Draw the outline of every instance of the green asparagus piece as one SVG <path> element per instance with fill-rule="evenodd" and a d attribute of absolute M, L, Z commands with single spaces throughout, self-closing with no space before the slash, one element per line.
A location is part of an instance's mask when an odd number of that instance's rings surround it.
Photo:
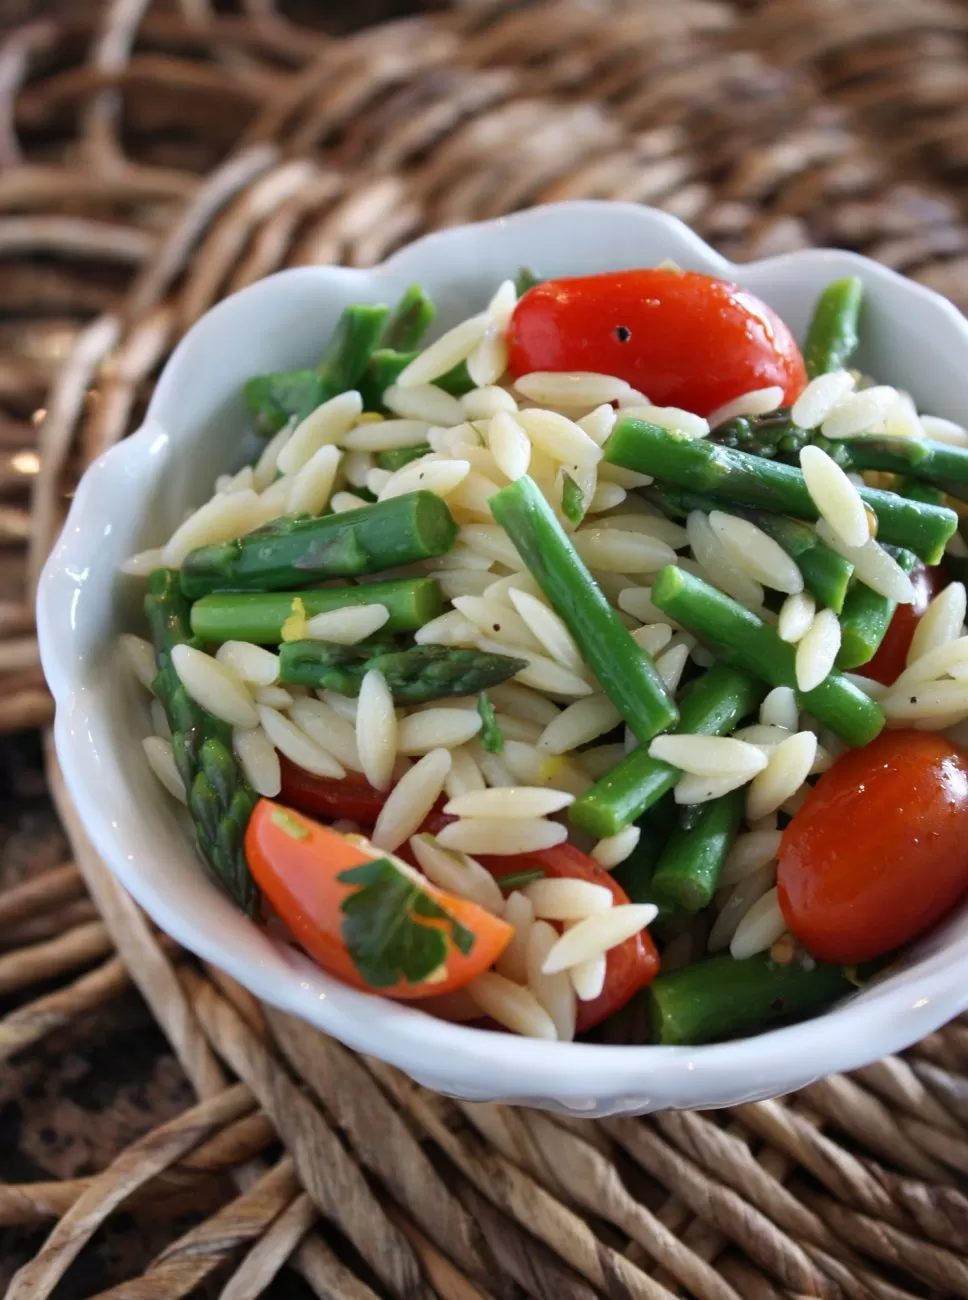
<path fill-rule="evenodd" d="M 282 639 L 283 624 L 294 611 L 293 601 L 299 600 L 307 617 L 333 610 L 362 605 L 382 604 L 390 616 L 381 631 L 389 634 L 417 629 L 438 616 L 443 610 L 443 599 L 438 582 L 430 577 L 387 581 L 333 588 L 315 588 L 302 591 L 253 593 L 227 593 L 206 595 L 191 606 L 191 629 L 200 642 L 215 643 L 236 640 L 276 646 Z"/>
<path fill-rule="evenodd" d="M 431 446 L 427 443 L 416 446 L 383 451 L 377 454 L 377 464 L 379 468 L 393 472 L 431 452 Z"/>
<path fill-rule="evenodd" d="M 632 903 L 652 903 L 659 908 L 660 917 L 664 917 L 671 909 L 666 901 L 657 897 L 651 887 L 654 873 L 669 837 L 668 829 L 660 824 L 660 819 L 651 817 L 652 809 L 648 815 L 642 819 L 640 839 L 632 853 L 612 871 L 613 878 L 624 890 Z"/>
<path fill-rule="evenodd" d="M 672 833 L 653 876 L 652 889 L 657 897 L 689 912 L 695 912 L 709 905 L 716 890 L 724 862 L 738 832 L 745 804 L 745 790 L 739 789 L 712 801 L 683 810 L 680 816 L 680 823 Z"/>
<path fill-rule="evenodd" d="M 821 541 L 812 527 L 798 520 L 751 509 L 746 516 L 765 532 L 793 558 L 800 570 L 806 588 L 823 604 L 839 614 L 844 605 L 854 568 L 853 564 Z"/>
<path fill-rule="evenodd" d="M 744 518 L 755 524 L 781 546 L 796 562 L 807 589 L 823 604 L 839 613 L 843 606 L 854 567 L 850 562 L 820 541 L 814 529 L 801 521 L 759 510 L 730 507 L 729 512 Z M 672 518 L 683 517 L 693 510 L 709 511 L 723 509 L 723 503 L 713 498 L 682 489 L 653 487 L 644 491 L 645 496 Z"/>
<path fill-rule="evenodd" d="M 174 759 L 184 784 L 200 850 L 221 884 L 245 913 L 254 913 L 258 895 L 244 853 L 244 833 L 258 797 L 247 784 L 233 756 L 231 728 L 194 702 L 184 689 L 171 662 L 171 651 L 176 644 L 197 644 L 191 639 L 188 603 L 181 592 L 176 571 L 159 570 L 151 575 L 145 600 L 145 610 L 155 645 L 158 671 L 152 687 L 164 710 L 171 729 Z"/>
<path fill-rule="evenodd" d="M 968 497 L 968 449 L 928 439 L 886 438 L 870 436 L 839 440 L 838 445 L 841 452 L 841 465 L 852 470 L 880 470 L 908 476 L 936 487 L 946 494 L 959 498 Z"/>
<path fill-rule="evenodd" d="M 420 644 L 403 650 L 388 644 L 342 646 L 320 641 L 302 640 L 283 644 L 280 648 L 280 680 L 285 683 L 332 690 L 351 697 L 358 696 L 363 676 L 371 669 L 379 670 L 384 676 L 396 702 L 411 704 L 449 697 L 471 695 L 507 680 L 526 666 L 526 661 L 472 649 Z"/>
<path fill-rule="evenodd" d="M 846 670 L 858 668 L 872 659 L 882 641 L 896 609 L 896 603 L 856 580 L 846 598 L 840 618 L 841 632 L 841 646 L 836 661 L 839 668 Z M 911 574 L 918 563 L 917 558 L 912 552 L 898 548 L 890 548 L 894 558 L 906 573 Z"/>
<path fill-rule="evenodd" d="M 632 417 L 622 418 L 605 446 L 605 461 L 651 475 L 658 480 L 709 495 L 727 503 L 750 506 L 813 521 L 819 516 L 800 470 L 784 463 L 726 448 L 704 439 L 692 439 L 682 433 L 663 429 Z M 859 493 L 877 515 L 880 539 L 912 550 L 928 564 L 937 564 L 958 521 L 953 510 L 908 500 L 893 493 L 863 488 Z"/>
<path fill-rule="evenodd" d="M 858 277 L 849 277 L 829 284 L 819 297 L 808 332 L 803 354 L 808 376 L 811 380 L 820 374 L 847 368 L 858 344 L 858 324 L 863 301 L 863 284 Z"/>
<path fill-rule="evenodd" d="M 795 648 L 779 638 L 775 630 L 756 615 L 700 579 L 674 566 L 667 566 L 657 576 L 652 589 L 652 601 L 673 619 L 711 645 L 723 658 L 758 676 L 771 685 L 796 688 Z M 833 671 L 819 686 L 808 692 L 797 692 L 801 705 L 850 745 L 860 747 L 874 739 L 884 725 L 884 714 L 878 705 L 839 673 Z"/>
<path fill-rule="evenodd" d="M 317 369 L 331 396 L 356 387 L 380 338 L 389 317 L 389 309 L 383 305 L 360 305 L 347 306 L 340 315 L 331 340 Z"/>
<path fill-rule="evenodd" d="M 673 788 L 681 774 L 678 769 L 649 755 L 647 745 L 641 745 L 579 797 L 569 809 L 569 819 L 581 829 L 600 838 L 615 834 L 634 822 Z M 766 687 L 743 671 L 718 662 L 685 689 L 679 702 L 680 714 L 677 731 L 715 735 L 728 734 L 761 702 L 766 693 Z"/>
<path fill-rule="evenodd" d="M 254 377 L 244 385 L 244 395 L 256 432 L 266 435 L 274 434 L 293 418 L 298 422 L 324 401 L 355 386 L 363 373 L 389 314 L 385 306 L 353 305 L 343 310 L 322 360 L 315 370 L 306 369 Z"/>
<path fill-rule="evenodd" d="M 256 434 L 268 437 L 279 431 L 292 419 L 297 423 L 331 396 L 321 375 L 313 369 L 294 370 L 253 377 L 244 386 L 244 397 Z"/>
<path fill-rule="evenodd" d="M 387 410 L 383 403 L 383 393 L 396 381 L 400 374 L 420 352 L 415 350 L 403 351 L 387 348 L 381 348 L 374 352 L 358 386 L 365 410 L 383 412 Z M 470 391 L 474 385 L 468 374 L 465 362 L 461 362 L 444 375 L 436 379 L 434 383 L 452 395 L 459 397 Z"/>
<path fill-rule="evenodd" d="M 420 285 L 416 283 L 406 290 L 386 323 L 379 341 L 380 348 L 408 351 L 415 349 L 436 315 L 436 309 L 432 301 Z"/>
<path fill-rule="evenodd" d="M 272 528 L 229 541 L 195 549 L 186 557 L 180 572 L 183 593 L 193 600 L 214 591 L 277 590 L 332 578 L 358 576 L 404 565 L 446 553 L 454 543 L 457 527 L 443 500 L 430 492 L 418 491 L 342 513 L 295 520 L 280 519 Z"/>
<path fill-rule="evenodd" d="M 899 477 L 893 485 L 893 490 L 905 497 L 928 504 L 937 505 L 944 505 L 947 495 L 944 490 L 909 477 Z"/>
<path fill-rule="evenodd" d="M 665 1045 L 691 1045 L 751 1035 L 777 1021 L 790 1021 L 816 1014 L 853 990 L 841 967 L 820 963 L 805 965 L 796 960 L 785 964 L 776 963 L 766 953 L 740 961 L 727 955 L 709 958 L 666 974 L 660 973 L 648 988 L 653 1042 Z"/>
<path fill-rule="evenodd" d="M 648 654 L 637 645 L 596 584 L 534 481 L 525 475 L 493 495 L 489 503 L 494 518 L 503 527 L 532 574 L 578 644 L 583 657 L 637 738 L 643 742 L 675 723 L 679 712 Z"/>
<path fill-rule="evenodd" d="M 789 459 L 797 456 L 801 448 L 815 439 L 812 432 L 805 430 L 794 424 L 790 417 L 789 408 L 781 408 L 776 412 L 760 417 L 737 417 L 714 428 L 709 435 L 711 441 L 731 449 L 759 455 L 765 458 Z"/>

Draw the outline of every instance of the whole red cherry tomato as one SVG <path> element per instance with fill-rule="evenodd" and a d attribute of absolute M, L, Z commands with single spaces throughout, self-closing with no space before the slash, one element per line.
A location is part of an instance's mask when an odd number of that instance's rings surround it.
<path fill-rule="evenodd" d="M 749 390 L 779 385 L 785 403 L 793 402 L 807 383 L 802 355 L 788 327 L 766 304 L 737 285 L 699 273 L 657 268 L 547 281 L 525 292 L 514 311 L 508 332 L 510 373 L 515 377 L 534 371 L 589 371 L 621 377 L 656 404 L 677 406 L 703 416 Z"/>
<path fill-rule="evenodd" d="M 916 596 L 914 604 L 898 605 L 879 648 L 871 660 L 857 670 L 865 676 L 887 685 L 892 684 L 905 668 L 908 652 L 919 620 L 935 595 L 947 585 L 947 578 L 942 567 L 927 567 L 919 564 L 910 575 Z"/>
<path fill-rule="evenodd" d="M 880 956 L 915 938 L 940 920 L 968 888 L 968 755 L 939 735 L 915 731 L 884 732 L 867 747 L 847 752 L 824 774 L 783 833 L 778 862 L 778 902 L 791 930 L 814 957 L 836 963 L 858 963 Z"/>
<path fill-rule="evenodd" d="M 586 1002 L 578 1001 L 576 1031 L 580 1034 L 601 1023 L 627 1004 L 631 998 L 658 974 L 661 962 L 649 932 L 644 931 L 612 949 L 607 954 L 605 984 L 599 998 Z M 540 868 L 550 877 L 583 879 L 610 888 L 615 906 L 628 903 L 628 896 L 607 870 L 574 846 L 565 843 L 548 849 L 509 857 L 485 856 L 478 860 L 499 880 L 504 875 Z"/>

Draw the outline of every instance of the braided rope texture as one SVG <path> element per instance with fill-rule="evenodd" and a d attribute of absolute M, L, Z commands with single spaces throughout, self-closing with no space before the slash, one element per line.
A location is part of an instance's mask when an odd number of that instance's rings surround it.
<path fill-rule="evenodd" d="M 283 266 L 329 261 L 367 265 L 425 230 L 565 197 L 612 198 L 652 203 L 683 218 L 731 258 L 747 259 L 818 243 L 854 247 L 968 304 L 968 8 L 954 0 L 551 0 L 533 4 L 473 3 L 336 37 L 293 25 L 264 0 L 216 9 L 208 0 L 114 0 L 77 18 L 26 21 L 0 49 L 0 731 L 39 727 L 50 721 L 30 612 L 34 584 L 82 467 L 136 426 L 159 368 L 182 333 L 219 297 Z M 178 1063 L 182 1102 L 153 1127 L 141 1116 L 119 1118 L 116 1143 L 77 1177 L 0 1184 L 0 1232 L 31 1229 L 35 1246 L 0 1283 L 10 1300 L 93 1295 L 158 1300 L 190 1295 L 439 1300 L 735 1300 L 968 1298 L 968 1021 L 954 1023 L 906 1053 L 783 1099 L 719 1111 L 588 1122 L 440 1098 L 255 1001 L 161 937 L 115 883 L 86 840 L 49 752 L 46 777 L 71 850 L 0 894 L 0 1150 L 5 1101 L 53 1045 L 94 1055 L 100 1028 L 137 990 Z M 142 1276 L 77 1287 L 89 1242 L 124 1223 L 152 1246 Z"/>

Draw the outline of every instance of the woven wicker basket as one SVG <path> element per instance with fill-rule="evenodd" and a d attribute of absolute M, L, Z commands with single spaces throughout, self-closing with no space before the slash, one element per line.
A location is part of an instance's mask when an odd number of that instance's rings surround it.
<path fill-rule="evenodd" d="M 0 60 L 0 731 L 49 723 L 30 610 L 34 583 L 80 469 L 136 425 L 159 367 L 178 338 L 218 297 L 284 265 L 333 260 L 369 264 L 423 230 L 567 196 L 651 202 L 684 218 L 731 257 L 744 258 L 820 242 L 856 247 L 968 304 L 968 6 L 944 0 L 644 0 L 477 5 L 336 37 L 292 25 L 261 0 L 224 14 L 204 0 L 116 0 L 93 17 L 31 22 L 12 31 Z M 260 1295 L 461 1300 L 617 1300 L 968 1297 L 968 1025 L 955 1023 L 903 1055 L 788 1097 L 715 1114 L 681 1113 L 590 1123 L 439 1098 L 266 1007 L 159 936 L 108 874 L 85 839 L 49 754 L 48 785 L 71 843 L 71 862 L 59 865 L 56 833 L 0 901 L 0 1104 L 36 1086 L 48 1063 L 68 1090 L 70 1052 L 96 1074 L 105 1025 L 157 1065 L 173 1096 L 157 1109 L 115 1111 L 111 1140 L 80 1176 L 0 1186 L 0 1278 L 12 1300 L 95 1295 L 160 1300 L 201 1289 L 229 1300 Z M 141 1245 L 137 1279 L 108 1257 L 97 1270 L 74 1258 L 112 1228 Z M 124 997 L 134 984 L 184 1072 L 176 1078 L 156 1033 Z M 100 1062 L 106 1075 L 128 1068 L 118 1054 Z M 8 850 L 7 880 L 22 871 Z"/>

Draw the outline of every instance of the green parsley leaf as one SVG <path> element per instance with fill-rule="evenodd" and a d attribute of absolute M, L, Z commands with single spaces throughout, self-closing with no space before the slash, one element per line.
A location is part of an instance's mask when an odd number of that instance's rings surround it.
<path fill-rule="evenodd" d="M 503 752 L 505 740 L 503 732 L 497 722 L 496 711 L 486 692 L 482 692 L 479 697 L 477 709 L 482 721 L 482 726 L 479 738 L 482 747 L 489 752 L 497 754 Z"/>
<path fill-rule="evenodd" d="M 343 901 L 341 932 L 348 951 L 360 975 L 369 986 L 376 989 L 391 988 L 402 981 L 418 985 L 446 962 L 450 941 L 466 956 L 475 943 L 475 935 L 451 916 L 414 880 L 388 859 L 381 857 L 338 874 L 338 882 L 359 887 Z M 448 923 L 450 936 L 445 928 L 423 924 L 422 919 L 442 920 Z"/>
<path fill-rule="evenodd" d="M 576 527 L 581 522 L 585 511 L 583 494 L 579 485 L 569 474 L 565 473 L 563 477 L 562 502 L 562 509 L 565 516 Z"/>
<path fill-rule="evenodd" d="M 543 282 L 541 278 L 529 267 L 521 267 L 515 279 L 515 286 L 517 295 L 519 298 L 525 294 L 531 288 Z"/>

